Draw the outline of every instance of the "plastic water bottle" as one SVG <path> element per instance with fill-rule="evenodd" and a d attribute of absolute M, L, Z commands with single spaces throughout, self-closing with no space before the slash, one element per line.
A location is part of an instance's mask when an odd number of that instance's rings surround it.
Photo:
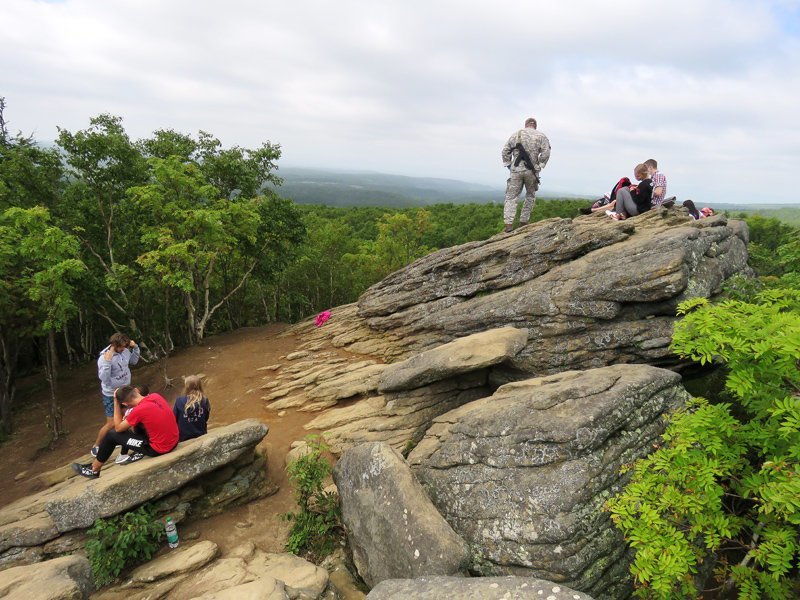
<path fill-rule="evenodd" d="M 165 525 L 166 535 L 167 540 L 170 548 L 174 548 L 178 547 L 179 543 L 179 538 L 176 527 L 171 517 L 167 517 Z"/>

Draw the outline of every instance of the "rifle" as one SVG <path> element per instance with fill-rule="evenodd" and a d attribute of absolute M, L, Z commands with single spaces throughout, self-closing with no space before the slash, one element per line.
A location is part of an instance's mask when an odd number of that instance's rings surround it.
<path fill-rule="evenodd" d="M 517 157 L 514 162 L 514 166 L 518 166 L 523 161 L 526 167 L 533 172 L 537 187 L 540 183 L 539 176 L 534 167 L 534 164 L 530 157 L 530 156 L 523 146 L 519 141 L 514 148 L 517 152 Z"/>

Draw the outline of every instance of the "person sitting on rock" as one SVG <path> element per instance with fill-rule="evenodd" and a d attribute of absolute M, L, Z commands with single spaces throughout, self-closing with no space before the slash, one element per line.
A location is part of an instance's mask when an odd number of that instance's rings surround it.
<path fill-rule="evenodd" d="M 185 384 L 184 395 L 176 399 L 173 410 L 179 431 L 179 438 L 181 442 L 207 434 L 207 424 L 211 410 L 210 403 L 204 392 L 201 377 L 197 375 L 190 375 L 185 378 Z"/>
<path fill-rule="evenodd" d="M 126 446 L 136 451 L 127 462 L 135 462 L 146 456 L 158 456 L 170 452 L 177 446 L 179 439 L 178 427 L 169 405 L 163 397 L 155 393 L 144 396 L 134 387 L 128 385 L 117 389 L 114 393 L 114 428 L 105 435 L 100 444 L 94 462 L 85 464 L 73 463 L 72 468 L 77 474 L 90 478 L 98 478 L 101 469 L 117 445 Z M 144 428 L 146 436 L 130 431 L 137 424 Z M 124 411 L 129 407 L 133 409 L 123 418 Z"/>
<path fill-rule="evenodd" d="M 628 217 L 638 215 L 650 209 L 653 190 L 653 182 L 649 177 L 649 170 L 646 164 L 638 164 L 634 170 L 634 175 L 639 183 L 628 187 L 623 187 L 618 190 L 615 205 L 615 212 L 608 210 L 605 212 L 615 220 L 623 220 Z"/>
<path fill-rule="evenodd" d="M 133 461 L 129 455 L 130 450 L 126 445 L 121 446 L 120 452 L 115 461 L 116 464 L 126 464 Z M 149 395 L 149 386 L 146 384 L 137 384 L 135 387 L 143 397 Z M 139 427 L 131 427 L 130 432 L 146 437 L 147 434 L 142 425 L 137 426 Z M 123 421 L 133 409 L 133 408 L 129 406 L 123 413 Z"/>

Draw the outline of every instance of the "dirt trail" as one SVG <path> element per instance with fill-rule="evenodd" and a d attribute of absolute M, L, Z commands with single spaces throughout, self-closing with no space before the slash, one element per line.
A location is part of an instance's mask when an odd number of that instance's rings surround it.
<path fill-rule="evenodd" d="M 173 379 L 173 387 L 165 387 L 162 364 L 140 364 L 133 368 L 133 384 L 145 383 L 172 403 L 182 392 L 182 377 L 194 373 L 205 373 L 205 389 L 212 406 L 210 427 L 224 425 L 246 418 L 258 418 L 270 426 L 267 438 L 270 477 L 281 487 L 275 495 L 227 511 L 216 517 L 183 525 L 180 529 L 181 536 L 198 537 L 216 542 L 224 553 L 242 541 L 251 540 L 266 551 L 281 551 L 289 527 L 276 516 L 293 508 L 292 492 L 286 479 L 283 462 L 292 442 L 304 438 L 308 433 L 302 427 L 316 415 L 287 410 L 282 418 L 265 408 L 264 391 L 258 388 L 273 378 L 273 371 L 256 369 L 283 362 L 280 358 L 297 349 L 301 341 L 291 335 L 277 337 L 287 328 L 286 324 L 255 328 L 246 328 L 206 339 L 203 345 L 178 351 L 167 360 L 167 375 Z M 64 413 L 64 425 L 70 433 L 51 449 L 41 447 L 49 439 L 44 421 L 50 393 L 41 375 L 21 381 L 15 417 L 15 431 L 11 439 L 0 446 L 0 490 L 0 507 L 36 490 L 33 480 L 35 476 L 86 456 L 104 419 L 95 365 L 89 364 L 73 370 L 62 369 L 59 385 L 59 397 Z"/>

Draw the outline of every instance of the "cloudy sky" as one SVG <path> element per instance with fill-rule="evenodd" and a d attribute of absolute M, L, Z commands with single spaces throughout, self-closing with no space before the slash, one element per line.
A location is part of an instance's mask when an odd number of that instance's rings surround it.
<path fill-rule="evenodd" d="M 554 151 L 542 178 L 545 189 L 600 195 L 637 163 L 654 156 L 668 177 L 669 193 L 701 203 L 800 203 L 797 186 L 800 157 L 800 0 L 675 0 L 671 1 L 519 0 L 273 1 L 237 0 L 3 0 L 0 9 L 0 90 L 10 127 L 50 144 L 60 127 L 73 131 L 87 127 L 90 117 L 105 112 L 121 116 L 131 137 L 142 138 L 159 128 L 211 132 L 228 145 L 254 147 L 267 140 L 282 145 L 281 165 L 376 171 L 405 175 L 443 177 L 503 187 L 506 174 L 499 161 L 502 144 L 530 116 L 536 116 Z"/>

